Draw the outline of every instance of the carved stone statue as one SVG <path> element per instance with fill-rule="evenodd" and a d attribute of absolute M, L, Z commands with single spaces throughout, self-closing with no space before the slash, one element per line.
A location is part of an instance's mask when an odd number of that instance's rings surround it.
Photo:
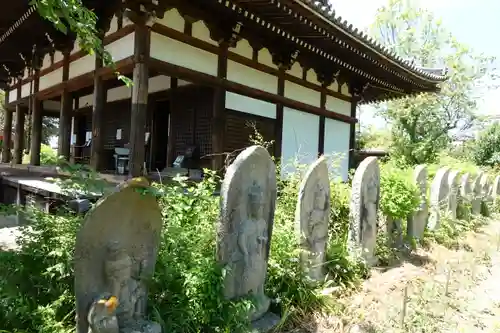
<path fill-rule="evenodd" d="M 496 176 L 492 185 L 491 194 L 494 200 L 499 196 L 500 192 L 500 175 L 498 176 Z"/>
<path fill-rule="evenodd" d="M 453 219 L 456 219 L 457 215 L 458 203 L 458 177 L 460 173 L 459 171 L 455 170 L 451 170 L 448 176 L 448 185 L 449 189 L 448 202 L 448 211 Z"/>
<path fill-rule="evenodd" d="M 250 297 L 254 302 L 254 307 L 248 315 L 255 326 L 270 328 L 278 323 L 279 318 L 269 313 L 270 299 L 264 294 L 264 287 L 267 274 L 267 266 L 269 255 L 276 197 L 276 182 L 275 167 L 269 154 L 265 148 L 258 146 L 253 146 L 242 151 L 235 160 L 228 168 L 221 188 L 221 219 L 218 227 L 217 252 L 217 259 L 227 270 L 224 280 L 224 296 L 229 299 L 237 299 L 243 297 Z"/>
<path fill-rule="evenodd" d="M 376 157 L 369 157 L 364 159 L 358 167 L 353 178 L 351 195 L 350 212 L 349 247 L 350 251 L 357 255 L 361 254 L 368 265 L 374 265 L 378 259 L 373 256 L 376 244 L 377 228 L 377 221 L 380 192 L 380 173 L 378 163 Z"/>
<path fill-rule="evenodd" d="M 420 199 L 420 204 L 413 216 L 409 219 L 408 224 L 408 235 L 420 239 L 423 237 L 427 221 L 429 208 L 428 209 L 427 196 L 427 176 L 428 174 L 426 165 L 420 165 L 415 168 L 414 175 L 414 180 L 419 189 Z"/>
<path fill-rule="evenodd" d="M 300 185 L 296 211 L 296 225 L 302 250 L 301 257 L 302 266 L 312 280 L 317 281 L 324 280 L 325 276 L 324 268 L 328 239 L 328 230 L 330 210 L 330 188 L 328 172 L 328 167 L 323 156 L 309 167 Z"/>
<path fill-rule="evenodd" d="M 448 179 L 450 168 L 444 167 L 438 170 L 431 184 L 430 195 L 430 214 L 428 224 L 427 226 L 429 230 L 434 230 L 438 228 L 440 224 L 440 219 L 442 211 L 447 208 L 448 203 L 449 189 Z"/>
<path fill-rule="evenodd" d="M 480 215 L 481 213 L 482 197 L 482 189 L 481 180 L 483 176 L 483 172 L 479 172 L 479 173 L 472 183 L 472 199 L 471 204 L 472 214 L 476 215 Z"/>
<path fill-rule="evenodd" d="M 77 333 L 161 333 L 161 328 L 159 324 L 145 320 L 147 295 L 146 282 L 153 274 L 159 244 L 162 218 L 155 196 L 143 192 L 150 186 L 145 179 L 140 178 L 131 180 L 119 186 L 116 191 L 100 200 L 88 213 L 77 235 L 75 250 L 75 287 L 77 307 Z"/>

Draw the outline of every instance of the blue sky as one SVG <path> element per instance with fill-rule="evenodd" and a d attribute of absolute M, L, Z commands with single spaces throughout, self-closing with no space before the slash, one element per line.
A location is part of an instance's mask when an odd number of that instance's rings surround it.
<path fill-rule="evenodd" d="M 471 46 L 475 51 L 484 53 L 490 56 L 494 56 L 500 59 L 500 46 L 498 34 L 500 30 L 500 0 L 419 0 L 420 6 L 434 12 L 436 16 L 442 18 L 443 24 L 458 40 Z M 341 16 L 358 28 L 365 29 L 373 22 L 377 8 L 388 2 L 387 0 L 330 0 L 337 14 Z M 484 114 L 500 114 L 500 89 L 486 92 L 479 104 L 478 112 Z M 366 110 L 361 121 L 362 125 L 367 125 L 366 117 L 370 111 Z M 372 123 L 378 127 L 383 125 L 383 121 L 374 119 Z"/>

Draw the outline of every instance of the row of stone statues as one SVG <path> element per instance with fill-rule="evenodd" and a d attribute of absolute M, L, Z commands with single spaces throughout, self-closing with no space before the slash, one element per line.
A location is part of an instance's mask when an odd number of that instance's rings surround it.
<path fill-rule="evenodd" d="M 75 285 L 77 313 L 77 333 L 162 333 L 159 324 L 146 320 L 147 281 L 153 274 L 159 245 L 162 222 L 161 212 L 155 197 L 142 193 L 149 185 L 145 179 L 134 179 L 121 186 L 116 192 L 100 200 L 87 215 L 77 236 L 75 254 Z M 251 298 L 255 305 L 248 315 L 255 329 L 265 331 L 279 323 L 279 317 L 269 312 L 270 300 L 264 292 L 272 234 L 277 191 L 275 166 L 266 148 L 253 146 L 241 152 L 227 170 L 221 189 L 220 221 L 218 225 L 216 254 L 218 262 L 226 268 L 224 279 L 224 296 L 228 299 Z M 302 250 L 300 258 L 304 271 L 312 281 L 325 280 L 324 264 L 327 249 L 330 212 L 330 181 L 326 159 L 320 158 L 307 169 L 300 185 L 295 216 L 298 244 Z M 377 233 L 377 222 L 380 193 L 380 172 L 377 158 L 370 157 L 365 159 L 356 170 L 352 183 L 348 245 L 351 252 L 364 258 L 369 265 L 376 261 L 374 255 Z M 419 208 L 409 219 L 409 232 L 416 237 L 421 237 L 426 227 L 436 228 L 443 209 L 456 213 L 458 192 L 457 173 L 444 168 L 438 171 L 431 186 L 431 207 L 429 220 L 426 196 L 427 170 L 423 165 L 415 169 L 415 181 L 421 191 L 422 202 Z M 481 173 L 471 186 L 467 175 L 463 176 L 460 194 L 475 200 L 485 200 L 499 192 L 499 176 L 491 186 Z M 474 213 L 478 209 L 473 205 Z"/>

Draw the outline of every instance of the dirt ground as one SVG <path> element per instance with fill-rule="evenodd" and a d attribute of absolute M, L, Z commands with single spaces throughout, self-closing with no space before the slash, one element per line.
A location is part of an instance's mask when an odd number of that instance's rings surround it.
<path fill-rule="evenodd" d="M 493 220 L 478 232 L 465 235 L 459 250 L 451 250 L 435 245 L 428 252 L 420 251 L 409 260 L 396 267 L 383 270 L 373 270 L 371 278 L 364 283 L 360 291 L 351 296 L 339 300 L 344 306 L 342 314 L 334 318 L 318 318 L 315 323 L 306 325 L 315 329 L 299 331 L 343 333 L 431 333 L 444 332 L 457 333 L 461 332 L 474 333 L 479 332 L 500 333 L 500 220 Z"/>

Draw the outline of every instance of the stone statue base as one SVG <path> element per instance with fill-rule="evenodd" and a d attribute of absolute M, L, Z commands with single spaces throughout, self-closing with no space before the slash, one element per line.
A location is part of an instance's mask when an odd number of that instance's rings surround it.
<path fill-rule="evenodd" d="M 275 314 L 270 312 L 266 312 L 262 317 L 256 320 L 251 322 L 251 333 L 265 333 L 270 331 L 279 324 L 279 323 L 281 319 L 278 315 Z"/>
<path fill-rule="evenodd" d="M 162 333 L 162 330 L 161 325 L 155 322 L 149 321 L 141 320 L 136 322 L 135 322 L 128 325 L 127 324 L 118 331 L 121 333 Z"/>

